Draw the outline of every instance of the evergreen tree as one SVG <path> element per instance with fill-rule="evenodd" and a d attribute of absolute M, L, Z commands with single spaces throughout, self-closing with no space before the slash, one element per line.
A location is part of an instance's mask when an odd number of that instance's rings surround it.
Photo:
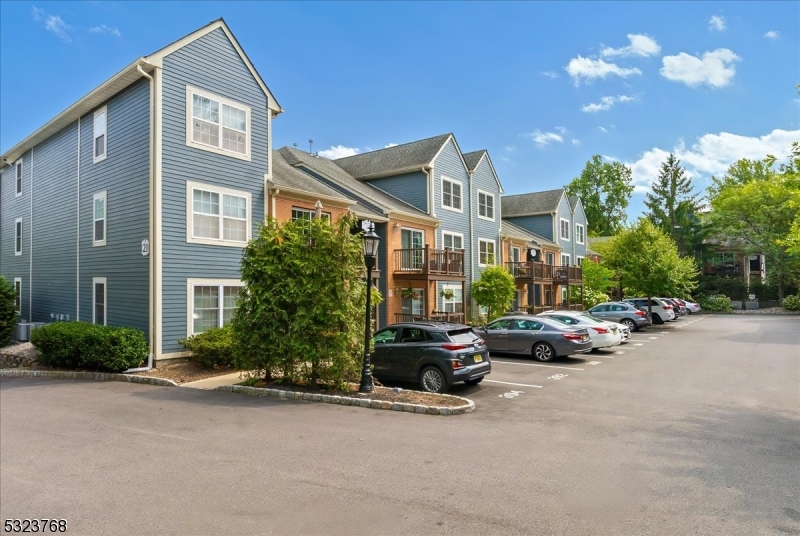
<path fill-rule="evenodd" d="M 697 194 L 693 194 L 693 187 L 691 179 L 686 173 L 679 160 L 671 153 L 662 165 L 658 178 L 651 186 L 652 192 L 646 193 L 645 204 L 648 209 L 647 218 L 662 231 L 675 239 L 681 252 L 692 242 L 693 229 L 698 226 L 697 212 L 698 206 Z"/>

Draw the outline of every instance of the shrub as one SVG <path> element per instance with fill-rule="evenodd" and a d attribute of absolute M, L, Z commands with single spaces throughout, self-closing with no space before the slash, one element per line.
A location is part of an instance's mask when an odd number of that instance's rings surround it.
<path fill-rule="evenodd" d="M 790 295 L 785 297 L 782 304 L 784 308 L 791 311 L 795 311 L 800 310 L 800 295 Z"/>
<path fill-rule="evenodd" d="M 209 369 L 217 366 L 229 367 L 233 365 L 235 342 L 233 331 L 230 325 L 220 328 L 214 328 L 199 334 L 194 335 L 186 339 L 178 340 L 179 344 L 192 352 L 191 358 L 202 366 Z"/>
<path fill-rule="evenodd" d="M 609 301 L 609 297 L 606 293 L 596 290 L 588 288 L 585 288 L 584 292 L 583 301 L 584 308 L 588 309 L 600 303 Z"/>
<path fill-rule="evenodd" d="M 717 294 L 704 298 L 701 302 L 701 308 L 713 312 L 726 312 L 731 310 L 731 306 L 730 299 L 726 296 L 722 294 Z"/>
<path fill-rule="evenodd" d="M 11 340 L 17 321 L 17 315 L 15 311 L 15 304 L 16 292 L 13 284 L 9 282 L 2 276 L 0 276 L 0 347 L 7 345 Z"/>
<path fill-rule="evenodd" d="M 61 368 L 94 370 L 118 372 L 137 366 L 147 357 L 148 343 L 142 331 L 133 328 L 101 326 L 83 322 L 61 322 L 34 329 L 31 333 L 31 342 L 40 352 L 38 361 L 44 365 Z"/>

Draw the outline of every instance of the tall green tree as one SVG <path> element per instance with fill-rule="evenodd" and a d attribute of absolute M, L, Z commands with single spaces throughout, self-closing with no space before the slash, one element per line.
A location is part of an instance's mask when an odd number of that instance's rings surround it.
<path fill-rule="evenodd" d="M 619 162 L 603 162 L 601 155 L 595 155 L 587 163 L 580 176 L 572 180 L 566 187 L 567 195 L 580 197 L 588 220 L 588 233 L 593 236 L 608 236 L 617 234 L 623 227 L 627 219 L 626 211 L 634 188 L 632 182 L 631 169 Z"/>
<path fill-rule="evenodd" d="M 516 288 L 514 279 L 505 268 L 499 265 L 488 266 L 482 273 L 479 280 L 472 285 L 472 297 L 479 305 L 488 307 L 487 320 L 490 321 L 507 311 L 513 300 Z"/>
<path fill-rule="evenodd" d="M 670 153 L 666 161 L 662 163 L 658 178 L 651 185 L 652 191 L 647 193 L 644 202 L 648 210 L 646 217 L 665 233 L 673 237 L 678 244 L 679 252 L 684 253 L 691 242 L 694 231 L 700 224 L 697 217 L 698 209 L 698 195 L 693 192 L 692 181 L 674 154 Z"/>

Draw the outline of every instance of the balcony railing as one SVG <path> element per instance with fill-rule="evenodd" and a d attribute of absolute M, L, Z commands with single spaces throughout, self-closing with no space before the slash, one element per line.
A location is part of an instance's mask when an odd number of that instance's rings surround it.
<path fill-rule="evenodd" d="M 394 251 L 394 269 L 395 273 L 428 275 L 465 276 L 464 250 L 434 249 L 426 246 L 422 248 L 412 248 L 398 249 Z"/>
<path fill-rule="evenodd" d="M 557 284 L 578 283 L 582 281 L 582 268 L 578 266 L 568 266 L 550 265 L 545 263 L 529 261 L 530 262 L 510 262 L 506 263 L 506 267 L 515 279 L 542 281 L 547 282 L 552 281 Z"/>
<path fill-rule="evenodd" d="M 734 264 L 712 265 L 706 266 L 705 273 L 709 274 L 720 275 L 742 275 L 741 266 L 738 262 Z"/>
<path fill-rule="evenodd" d="M 465 313 L 452 313 L 436 311 L 429 315 L 402 313 L 395 313 L 395 322 L 401 322 L 432 321 L 438 321 L 458 323 L 464 324 L 465 318 Z"/>

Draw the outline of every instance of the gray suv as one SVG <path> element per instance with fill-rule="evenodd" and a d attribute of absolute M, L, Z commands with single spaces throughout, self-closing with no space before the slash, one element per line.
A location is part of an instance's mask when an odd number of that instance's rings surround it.
<path fill-rule="evenodd" d="M 595 306 L 587 311 L 592 315 L 607 321 L 616 322 L 626 325 L 632 332 L 637 330 L 642 327 L 648 326 L 652 324 L 652 320 L 648 317 L 647 312 L 643 311 L 634 305 L 626 302 L 606 302 Z"/>

